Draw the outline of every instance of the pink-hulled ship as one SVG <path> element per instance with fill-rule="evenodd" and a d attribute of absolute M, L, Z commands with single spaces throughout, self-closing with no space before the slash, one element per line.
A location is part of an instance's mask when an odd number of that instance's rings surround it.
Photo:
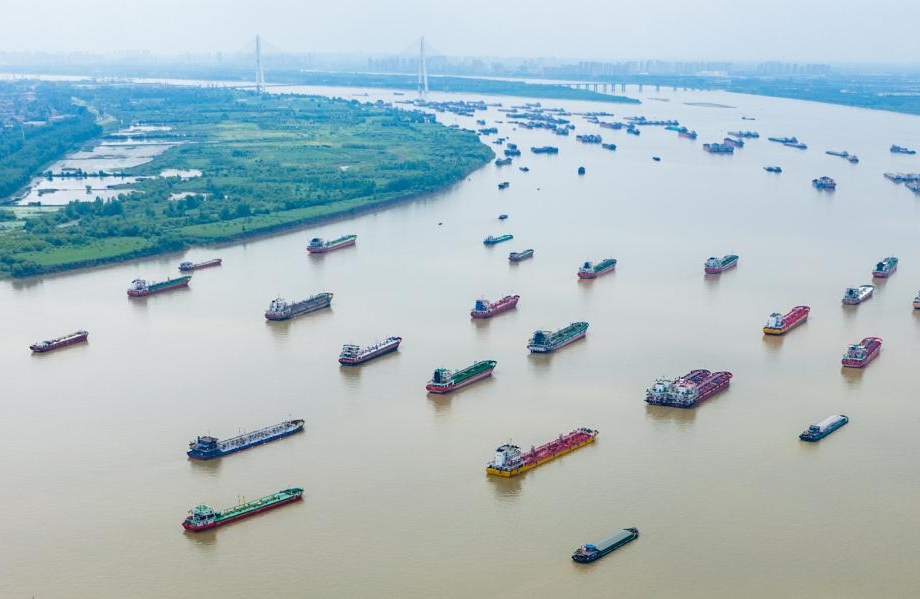
<path fill-rule="evenodd" d="M 866 337 L 857 344 L 851 344 L 843 356 L 841 362 L 844 367 L 855 368 L 862 368 L 874 359 L 880 351 L 882 343 L 882 339 L 877 337 Z"/>
<path fill-rule="evenodd" d="M 683 376 L 676 379 L 657 379 L 651 388 L 647 390 L 646 401 L 650 404 L 686 408 L 693 407 L 712 396 L 724 390 L 728 387 L 733 376 L 731 372 L 723 371 L 713 373 L 704 369 L 699 369 L 690 372 Z"/>
<path fill-rule="evenodd" d="M 489 318 L 493 316 L 512 309 L 516 307 L 520 297 L 519 295 L 508 295 L 495 302 L 491 302 L 485 298 L 476 300 L 474 307 L 470 314 L 472 318 L 482 319 Z"/>

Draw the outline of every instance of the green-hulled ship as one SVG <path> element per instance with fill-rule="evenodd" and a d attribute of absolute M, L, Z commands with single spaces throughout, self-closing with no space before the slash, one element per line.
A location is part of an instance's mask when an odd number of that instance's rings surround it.
<path fill-rule="evenodd" d="M 435 370 L 432 378 L 428 383 L 426 388 L 429 392 L 441 394 L 450 392 L 463 387 L 490 376 L 497 363 L 495 360 L 479 361 L 468 367 L 457 371 L 451 371 L 447 369 L 441 368 Z"/>
<path fill-rule="evenodd" d="M 231 508 L 222 511 L 218 511 L 206 505 L 199 505 L 190 510 L 189 514 L 182 524 L 183 528 L 188 531 L 197 532 L 214 528 L 264 512 L 301 499 L 304 491 L 302 488 L 289 488 L 255 500 L 243 503 Z"/>
<path fill-rule="evenodd" d="M 541 330 L 535 331 L 532 337 L 529 341 L 527 348 L 533 353 L 548 353 L 560 348 L 584 337 L 588 328 L 589 324 L 583 321 L 571 323 L 571 324 L 554 332 Z"/>

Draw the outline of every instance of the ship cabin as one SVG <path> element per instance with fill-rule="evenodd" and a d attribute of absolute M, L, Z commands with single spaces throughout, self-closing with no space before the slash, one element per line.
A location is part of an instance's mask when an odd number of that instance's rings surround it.
<path fill-rule="evenodd" d="M 858 344 L 850 344 L 844 356 L 844 360 L 851 361 L 861 362 L 866 360 L 868 356 L 868 352 L 865 346 Z"/>
<path fill-rule="evenodd" d="M 488 311 L 491 307 L 491 302 L 484 298 L 475 300 L 474 311 L 479 312 L 484 312 Z"/>
<path fill-rule="evenodd" d="M 184 261 L 179 264 L 179 270 L 192 270 L 192 269 L 194 265 L 192 262 L 188 261 Z"/>
<path fill-rule="evenodd" d="M 550 332 L 546 331 L 539 330 L 535 331 L 531 340 L 530 344 L 534 346 L 544 346 L 548 345 Z"/>
<path fill-rule="evenodd" d="M 190 510 L 185 522 L 193 528 L 207 527 L 208 526 L 214 524 L 218 514 L 214 509 L 206 505 L 202 504 L 196 506 L 191 510 Z"/>
<path fill-rule="evenodd" d="M 344 344 L 340 354 L 340 358 L 344 358 L 349 359 L 357 358 L 359 354 L 361 349 L 359 346 L 351 344 Z"/>
<path fill-rule="evenodd" d="M 690 405 L 696 401 L 698 394 L 698 390 L 696 386 L 687 383 L 681 380 L 674 384 L 671 391 L 670 396 L 677 403 L 683 405 Z"/>
<path fill-rule="evenodd" d="M 280 313 L 288 308 L 288 302 L 281 298 L 274 298 L 270 303 L 267 312 L 272 313 Z"/>
<path fill-rule="evenodd" d="M 130 289 L 136 291 L 142 291 L 147 289 L 148 287 L 147 281 L 143 279 L 134 279 L 131 283 Z"/>
<path fill-rule="evenodd" d="M 325 244 L 325 239 L 316 237 L 310 240 L 308 247 L 311 248 L 322 248 Z"/>
<path fill-rule="evenodd" d="M 195 441 L 189 443 L 189 448 L 188 456 L 203 459 L 218 457 L 221 453 L 218 444 L 218 438 L 211 436 L 198 436 Z"/>
<path fill-rule="evenodd" d="M 772 313 L 769 318 L 766 324 L 766 328 L 777 329 L 782 329 L 785 325 L 782 314 L 778 313 Z"/>
<path fill-rule="evenodd" d="M 594 266 L 592 262 L 588 261 L 586 261 L 579 270 L 580 272 L 585 273 L 590 273 L 594 271 Z"/>
<path fill-rule="evenodd" d="M 452 372 L 448 369 L 443 368 L 435 369 L 430 383 L 434 385 L 441 386 L 445 386 L 449 384 Z"/>
<path fill-rule="evenodd" d="M 496 449 L 494 460 L 487 466 L 494 469 L 508 471 L 517 469 L 524 465 L 520 447 L 507 442 Z"/>
<path fill-rule="evenodd" d="M 647 390 L 647 399 L 654 401 L 663 401 L 667 396 L 669 387 L 672 381 L 666 378 L 660 378 L 655 380 L 654 385 Z"/>
<path fill-rule="evenodd" d="M 721 263 L 719 259 L 715 257 L 709 257 L 704 264 L 705 268 L 712 269 L 716 269 L 721 268 Z"/>

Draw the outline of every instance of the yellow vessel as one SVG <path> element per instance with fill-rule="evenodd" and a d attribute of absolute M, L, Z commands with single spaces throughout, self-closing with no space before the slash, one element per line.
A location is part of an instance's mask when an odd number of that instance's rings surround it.
<path fill-rule="evenodd" d="M 578 428 L 565 435 L 560 434 L 558 438 L 538 447 L 532 447 L 528 452 L 521 452 L 520 447 L 509 443 L 499 446 L 496 450 L 495 459 L 487 465 L 486 472 L 492 475 L 504 477 L 513 477 L 594 442 L 598 434 L 598 430 L 587 428 Z"/>

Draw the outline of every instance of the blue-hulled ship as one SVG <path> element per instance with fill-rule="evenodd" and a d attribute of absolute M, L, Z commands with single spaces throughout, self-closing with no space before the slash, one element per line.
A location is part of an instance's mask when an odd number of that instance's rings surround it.
<path fill-rule="evenodd" d="M 304 419 L 295 419 L 254 431 L 246 433 L 224 440 L 209 435 L 197 437 L 195 441 L 190 442 L 187 454 L 190 458 L 202 460 L 209 460 L 283 438 L 304 430 Z"/>

